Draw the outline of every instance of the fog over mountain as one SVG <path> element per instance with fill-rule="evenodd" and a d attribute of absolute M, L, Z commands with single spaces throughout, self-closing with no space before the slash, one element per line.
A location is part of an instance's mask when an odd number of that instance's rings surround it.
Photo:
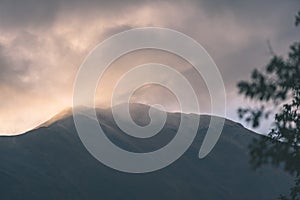
<path fill-rule="evenodd" d="M 76 132 L 71 109 L 66 109 L 52 119 L 33 130 L 18 136 L 0 136 L 0 199 L 8 199 L 12 200 L 23 199 L 60 199 L 65 200 L 86 199 L 90 200 L 97 199 L 175 199 L 198 199 L 212 200 L 227 199 L 274 199 L 282 193 L 287 193 L 294 180 L 282 170 L 269 166 L 253 171 L 249 163 L 249 155 L 248 144 L 255 138 L 264 137 L 246 129 L 241 125 L 230 120 L 226 120 L 222 135 L 212 152 L 203 159 L 198 159 L 198 153 L 209 124 L 210 116 L 206 115 L 201 116 L 198 133 L 192 145 L 182 157 L 169 166 L 158 171 L 144 174 L 129 174 L 114 170 L 102 164 L 90 155 L 81 142 Z M 160 133 L 150 138 L 140 139 L 124 134 L 115 124 L 110 109 L 97 109 L 101 126 L 110 140 L 122 148 L 135 152 L 146 152 L 161 148 L 173 138 L 180 122 L 180 113 L 168 113 L 166 123 Z M 150 106 L 139 104 L 130 104 L 131 116 L 137 124 L 143 126 L 149 123 L 148 111 Z M 193 114 L 183 114 L 186 118 L 198 117 Z"/>

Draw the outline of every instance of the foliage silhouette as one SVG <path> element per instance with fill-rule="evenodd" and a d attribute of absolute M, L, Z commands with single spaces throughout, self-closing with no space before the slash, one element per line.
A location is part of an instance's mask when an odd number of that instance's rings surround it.
<path fill-rule="evenodd" d="M 268 118 L 271 113 L 276 112 L 273 126 L 267 137 L 262 137 L 253 141 L 250 147 L 251 158 L 250 162 L 255 169 L 266 164 L 271 164 L 279 167 L 283 167 L 286 171 L 295 177 L 295 184 L 291 189 L 289 195 L 281 195 L 279 198 L 283 200 L 291 199 L 292 200 L 300 199 L 300 113 L 299 109 L 300 105 L 300 40 L 291 45 L 287 56 L 285 57 L 272 53 L 272 58 L 263 70 L 259 70 L 255 69 L 252 73 L 250 81 L 241 81 L 238 83 L 239 93 L 245 97 L 257 102 L 259 106 L 255 108 L 238 108 L 239 117 L 250 123 L 254 128 L 258 127 L 264 118 Z M 300 10 L 295 17 L 295 26 L 300 26 Z"/>

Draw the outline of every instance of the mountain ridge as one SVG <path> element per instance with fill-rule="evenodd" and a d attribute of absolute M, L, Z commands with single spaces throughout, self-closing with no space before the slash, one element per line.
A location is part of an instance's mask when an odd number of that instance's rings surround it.
<path fill-rule="evenodd" d="M 249 163 L 250 158 L 248 146 L 254 138 L 259 138 L 260 136 L 240 126 L 227 122 L 218 142 L 210 154 L 203 159 L 198 159 L 198 153 L 207 129 L 209 117 L 203 115 L 199 122 L 204 125 L 199 127 L 198 133 L 193 143 L 183 156 L 167 167 L 154 172 L 143 174 L 130 174 L 117 171 L 106 166 L 99 162 L 86 150 L 77 134 L 72 115 L 56 121 L 48 126 L 38 128 L 18 136 L 0 137 L 0 199 L 9 199 L 13 200 L 26 199 L 42 199 L 46 200 L 59 199 L 82 200 L 107 199 L 111 200 L 120 199 L 164 199 L 180 200 L 184 198 L 191 200 L 196 199 L 213 200 L 226 199 L 230 200 L 241 199 L 275 199 L 282 193 L 287 193 L 294 180 L 281 169 L 268 166 L 254 172 Z M 180 114 L 168 113 L 167 121 L 161 132 L 151 138 L 143 139 L 134 138 L 122 132 L 112 120 L 109 108 L 104 115 L 99 114 L 100 123 L 108 138 L 119 147 L 134 152 L 149 152 L 160 148 L 170 141 L 176 133 Z M 148 110 L 139 108 L 138 113 L 131 116 L 139 123 L 144 123 L 147 117 L 142 117 Z M 188 117 L 193 117 L 193 114 L 184 114 Z"/>
<path fill-rule="evenodd" d="M 50 118 L 33 129 L 34 130 L 42 127 L 46 127 L 49 126 L 54 123 L 67 117 L 71 117 L 73 114 L 73 108 L 71 107 L 66 107 L 66 108 L 62 110 Z M 126 103 L 122 103 L 115 106 L 116 107 L 127 106 L 131 107 L 135 107 L 135 110 L 139 110 L 138 107 L 146 107 L 146 111 L 147 111 L 151 108 L 158 110 L 160 109 L 156 108 L 155 108 L 150 105 L 139 103 L 129 103 L 131 104 Z M 94 107 L 96 108 L 88 107 L 79 107 L 79 109 L 95 109 L 96 113 L 103 113 L 107 113 L 111 114 L 111 112 L 110 112 L 112 108 L 108 108 Z M 196 115 L 202 117 L 208 118 L 213 117 L 212 115 L 206 114 L 186 113 L 182 113 L 177 111 L 175 112 L 166 111 L 166 113 L 171 114 L 176 114 L 181 115 L 179 114 L 188 115 Z M 240 123 L 230 119 L 224 118 L 225 119 L 227 124 L 230 124 L 234 126 L 239 126 L 243 128 L 247 128 Z M 257 134 L 259 134 L 253 131 L 252 131 L 253 133 Z M 218 117 L 220 116 L 215 116 L 214 117 Z M 247 129 L 250 131 L 252 130 Z"/>

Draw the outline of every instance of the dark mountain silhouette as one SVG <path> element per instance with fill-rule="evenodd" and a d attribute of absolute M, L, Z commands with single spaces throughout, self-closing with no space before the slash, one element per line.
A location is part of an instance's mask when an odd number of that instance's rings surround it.
<path fill-rule="evenodd" d="M 246 129 L 239 124 L 227 119 L 220 139 L 211 153 L 204 159 L 198 159 L 198 153 L 209 123 L 210 116 L 201 116 L 198 134 L 188 151 L 178 160 L 169 166 L 158 171 L 145 174 L 127 174 L 109 168 L 100 163 L 89 154 L 81 142 L 75 129 L 71 109 L 65 111 L 33 130 L 21 135 L 12 137 L 4 136 L 0 137 L 0 200 L 18 200 L 52 199 L 73 200 L 80 199 L 95 200 L 126 199 L 130 200 L 137 199 L 181 199 L 194 199 L 215 200 L 226 199 L 230 200 L 237 199 L 276 199 L 279 194 L 287 192 L 293 183 L 293 179 L 283 171 L 271 166 L 266 166 L 258 171 L 253 171 L 249 163 L 248 146 L 254 137 L 263 137 Z M 180 119 L 180 113 L 168 113 L 167 122 L 160 133 L 151 138 L 145 139 L 138 139 L 122 133 L 113 120 L 110 109 L 97 109 L 101 125 L 110 139 L 120 147 L 136 152 L 144 152 L 160 148 L 172 139 L 177 130 Z M 131 104 L 131 115 L 138 125 L 146 125 L 149 121 L 148 112 L 149 106 L 138 104 Z M 188 117 L 195 117 L 195 114 L 184 114 Z"/>

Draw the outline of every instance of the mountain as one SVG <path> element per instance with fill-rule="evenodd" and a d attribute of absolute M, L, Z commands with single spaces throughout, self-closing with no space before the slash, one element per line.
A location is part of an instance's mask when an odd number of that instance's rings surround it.
<path fill-rule="evenodd" d="M 98 199 L 109 200 L 121 199 L 126 200 L 140 199 L 147 200 L 159 199 L 167 200 L 171 199 L 206 200 L 263 199 L 261 200 L 275 199 L 282 193 L 287 193 L 294 180 L 282 170 L 271 166 L 266 166 L 257 171 L 253 171 L 249 163 L 250 160 L 248 146 L 254 138 L 263 137 L 246 129 L 241 125 L 227 119 L 222 134 L 212 153 L 203 159 L 198 159 L 198 153 L 211 117 L 207 115 L 201 116 L 198 133 L 192 145 L 184 155 L 170 166 L 154 172 L 143 174 L 130 174 L 117 171 L 102 164 L 90 155 L 81 142 L 75 128 L 71 109 L 67 109 L 50 120 L 33 130 L 18 136 L 0 136 L 0 200 L 34 200 L 39 199 L 48 200 L 81 200 L 85 199 L 90 200 Z M 161 147 L 173 138 L 176 133 L 180 119 L 180 113 L 167 113 L 167 122 L 159 134 L 147 139 L 138 139 L 125 134 L 117 127 L 113 119 L 110 109 L 96 109 L 101 125 L 112 142 L 125 149 L 136 152 L 150 151 Z M 132 118 L 140 125 L 145 125 L 149 123 L 148 111 L 150 107 L 142 104 L 130 104 Z M 189 118 L 195 117 L 195 114 L 183 114 Z"/>

